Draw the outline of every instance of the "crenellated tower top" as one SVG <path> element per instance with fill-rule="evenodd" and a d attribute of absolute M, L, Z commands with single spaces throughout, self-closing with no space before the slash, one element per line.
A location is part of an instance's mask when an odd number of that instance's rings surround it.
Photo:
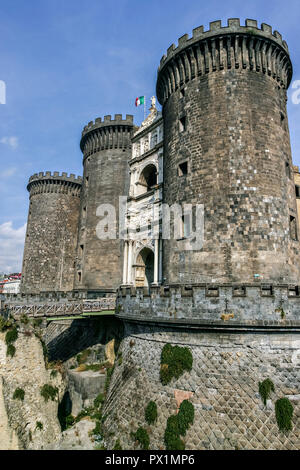
<path fill-rule="evenodd" d="M 71 193 L 75 195 L 79 196 L 82 184 L 82 177 L 78 175 L 78 177 L 73 174 L 68 175 L 66 172 L 61 172 L 63 173 L 46 171 L 47 172 L 42 172 L 36 173 L 29 178 L 29 182 L 27 188 L 31 196 L 35 194 L 56 192 L 54 193 Z"/>
<path fill-rule="evenodd" d="M 167 55 L 162 56 L 158 70 L 157 91 L 158 100 L 162 104 L 177 89 L 187 82 L 194 78 L 217 70 L 236 69 L 247 69 L 270 75 L 284 88 L 288 88 L 292 77 L 292 66 L 289 56 L 288 46 L 278 31 L 273 32 L 272 27 L 263 22 L 260 29 L 256 20 L 247 19 L 244 26 L 240 26 L 240 19 L 228 19 L 228 25 L 223 28 L 220 20 L 211 22 L 209 30 L 205 32 L 203 26 L 195 28 L 191 38 L 186 34 L 179 38 L 177 47 L 173 44 L 167 49 Z"/>
<path fill-rule="evenodd" d="M 84 158 L 98 151 L 115 148 L 123 149 L 130 148 L 131 144 L 131 133 L 134 128 L 133 119 L 133 115 L 126 115 L 126 119 L 122 119 L 122 114 L 116 114 L 113 120 L 111 115 L 105 115 L 103 121 L 100 117 L 88 123 L 88 125 L 84 127 L 80 144 L 80 147 L 84 155 Z"/>

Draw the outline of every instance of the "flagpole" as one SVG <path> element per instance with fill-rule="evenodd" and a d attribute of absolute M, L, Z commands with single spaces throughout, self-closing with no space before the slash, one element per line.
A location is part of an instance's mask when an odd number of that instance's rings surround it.
<path fill-rule="evenodd" d="M 144 94 L 144 121 L 146 118 L 146 97 Z"/>

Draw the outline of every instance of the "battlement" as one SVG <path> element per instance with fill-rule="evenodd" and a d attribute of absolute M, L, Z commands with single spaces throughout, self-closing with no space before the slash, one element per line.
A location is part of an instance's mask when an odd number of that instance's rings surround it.
<path fill-rule="evenodd" d="M 78 184 L 82 184 L 82 177 L 80 176 L 75 176 L 75 174 L 72 174 L 68 175 L 67 173 L 63 172 L 60 174 L 59 172 L 55 172 L 51 173 L 50 171 L 45 171 L 47 172 L 42 172 L 36 173 L 29 178 L 29 183 L 32 183 L 33 181 L 42 180 L 61 180 L 71 182 Z"/>
<path fill-rule="evenodd" d="M 170 86 L 176 88 L 182 83 L 192 78 L 197 74 L 201 75 L 209 72 L 226 68 L 249 68 L 253 70 L 267 72 L 287 87 L 291 80 L 292 70 L 287 43 L 282 39 L 282 35 L 277 31 L 273 31 L 271 26 L 265 23 L 259 28 L 256 20 L 247 19 L 244 26 L 240 24 L 240 18 L 230 18 L 227 25 L 223 27 L 220 20 L 211 22 L 209 30 L 205 31 L 203 25 L 194 29 L 190 39 L 187 33 L 179 38 L 177 48 L 173 43 L 167 50 L 167 54 L 162 56 L 158 70 L 158 78 L 157 95 L 160 102 L 164 102 L 162 87 L 167 85 L 168 80 Z M 165 79 L 160 80 L 162 72 L 167 69 L 171 63 L 173 71 L 169 70 L 168 75 Z M 178 72 L 174 72 L 174 66 L 173 60 L 175 56 L 180 64 L 176 64 Z M 201 51 L 199 47 L 200 42 L 203 46 Z M 280 70 L 280 68 L 284 69 L 284 73 Z"/>
<path fill-rule="evenodd" d="M 282 285 L 269 285 L 259 284 L 255 285 L 205 284 L 191 285 L 151 286 L 151 289 L 140 287 L 121 287 L 118 292 L 117 311 L 120 318 L 136 321 L 142 321 L 178 324 L 200 325 L 216 327 L 220 326 L 239 328 L 300 328 L 299 313 L 300 298 L 298 286 Z"/>
<path fill-rule="evenodd" d="M 97 129 L 110 126 L 133 126 L 133 115 L 130 115 L 126 114 L 126 118 L 124 119 L 122 118 L 122 114 L 115 114 L 114 118 L 113 120 L 111 115 L 107 115 L 103 117 L 103 122 L 101 117 L 96 118 L 95 121 L 90 121 L 84 128 L 82 132 L 82 137 L 88 133 L 96 129 Z"/>
<path fill-rule="evenodd" d="M 76 176 L 73 174 L 68 175 L 66 172 L 61 172 L 63 173 L 46 171 L 47 172 L 40 172 L 35 174 L 30 177 L 28 182 L 27 189 L 30 192 L 30 196 L 42 193 L 70 193 L 79 197 L 80 193 L 82 184 L 82 176 Z"/>
<path fill-rule="evenodd" d="M 80 146 L 85 158 L 92 154 L 101 150 L 114 149 L 112 148 L 125 149 L 131 149 L 131 134 L 135 127 L 133 123 L 133 115 L 126 115 L 126 119 L 122 119 L 122 114 L 116 114 L 114 119 L 109 115 L 104 116 L 104 119 L 98 118 L 95 121 L 91 121 L 83 130 Z"/>

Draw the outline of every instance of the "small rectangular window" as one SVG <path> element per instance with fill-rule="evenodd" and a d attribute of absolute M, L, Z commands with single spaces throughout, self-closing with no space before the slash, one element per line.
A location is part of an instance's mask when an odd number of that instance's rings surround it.
<path fill-rule="evenodd" d="M 295 188 L 296 198 L 300 198 L 300 186 L 296 185 L 295 184 Z"/>
<path fill-rule="evenodd" d="M 289 287 L 288 289 L 288 293 L 289 297 L 299 297 L 299 286 L 292 286 L 294 287 Z"/>
<path fill-rule="evenodd" d="M 81 282 L 81 272 L 78 272 L 78 281 Z"/>
<path fill-rule="evenodd" d="M 179 131 L 182 132 L 186 130 L 186 117 L 184 116 L 185 117 L 181 117 L 179 120 Z"/>
<path fill-rule="evenodd" d="M 178 172 L 179 176 L 183 176 L 187 175 L 188 171 L 188 162 L 186 161 L 181 163 L 180 163 L 178 167 Z"/>
<path fill-rule="evenodd" d="M 219 288 L 217 287 L 208 287 L 206 290 L 206 297 L 219 297 Z"/>
<path fill-rule="evenodd" d="M 262 286 L 261 289 L 261 295 L 264 296 L 272 296 L 273 294 L 273 286 Z"/>
<path fill-rule="evenodd" d="M 236 297 L 242 297 L 246 296 L 246 287 L 244 286 L 238 286 L 233 288 L 233 296 Z"/>

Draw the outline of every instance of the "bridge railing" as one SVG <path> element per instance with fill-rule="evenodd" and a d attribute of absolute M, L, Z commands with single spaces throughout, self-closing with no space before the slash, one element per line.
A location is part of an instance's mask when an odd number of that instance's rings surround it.
<path fill-rule="evenodd" d="M 3 301 L 1 301 L 0 310 L 2 312 L 8 314 L 8 313 L 15 317 L 23 315 L 30 317 L 42 317 L 65 316 L 81 315 L 87 313 L 107 311 L 111 311 L 115 310 L 116 302 L 116 297 L 105 297 L 97 300 L 91 300 L 64 302 L 38 303 L 32 304 L 20 304 Z"/>

